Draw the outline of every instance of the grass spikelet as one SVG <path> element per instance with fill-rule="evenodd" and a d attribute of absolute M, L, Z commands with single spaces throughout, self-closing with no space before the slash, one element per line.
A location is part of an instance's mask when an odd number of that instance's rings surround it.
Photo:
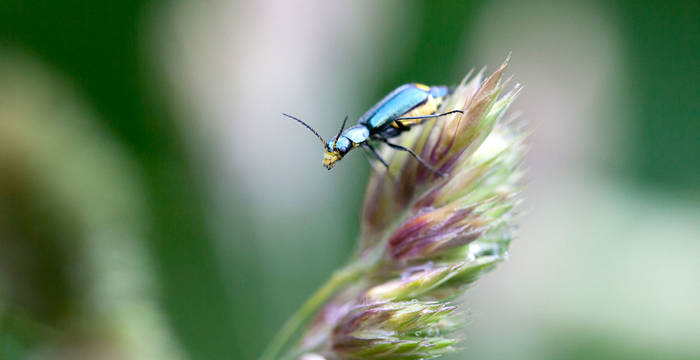
<path fill-rule="evenodd" d="M 405 133 L 395 142 L 412 149 L 447 177 L 438 176 L 405 154 L 382 149 L 383 157 L 388 160 L 389 170 L 372 173 L 365 193 L 358 250 L 348 266 L 340 270 L 287 322 L 261 359 L 275 359 L 288 340 L 308 318 L 315 314 L 299 341 L 287 354 L 287 358 L 368 359 L 419 359 L 434 358 L 454 350 L 458 339 L 453 331 L 459 327 L 459 298 L 468 285 L 507 257 L 509 244 L 513 235 L 513 209 L 518 201 L 519 166 L 523 151 L 523 136 L 515 125 L 502 119 L 504 114 L 519 92 L 519 85 L 504 92 L 503 73 L 508 65 L 508 59 L 488 78 L 481 72 L 473 76 L 468 75 L 442 104 L 438 112 L 464 111 L 425 122 Z"/>

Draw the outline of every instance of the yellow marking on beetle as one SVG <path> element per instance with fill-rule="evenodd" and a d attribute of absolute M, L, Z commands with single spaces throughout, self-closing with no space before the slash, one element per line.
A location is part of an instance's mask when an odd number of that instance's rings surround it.
<path fill-rule="evenodd" d="M 421 90 L 426 91 L 430 91 L 430 87 L 424 84 L 416 83 L 414 85 Z"/>
<path fill-rule="evenodd" d="M 431 115 L 436 112 L 438 107 L 442 101 L 442 98 L 436 98 L 429 96 L 427 100 L 423 104 L 416 107 L 410 111 L 400 117 L 414 117 Z M 391 125 L 395 128 L 400 128 L 398 122 L 405 126 L 410 126 L 423 123 L 426 119 L 408 119 L 406 120 L 400 120 L 392 122 Z"/>

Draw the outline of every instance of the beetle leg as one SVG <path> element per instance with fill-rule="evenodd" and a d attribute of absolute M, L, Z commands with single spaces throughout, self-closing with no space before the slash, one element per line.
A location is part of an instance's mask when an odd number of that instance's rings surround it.
<path fill-rule="evenodd" d="M 369 149 L 370 149 L 374 156 L 388 169 L 389 167 L 388 163 L 382 158 L 373 146 L 372 146 L 367 142 L 366 142 L 362 145 L 364 146 Z"/>
<path fill-rule="evenodd" d="M 446 175 L 440 172 L 435 169 L 424 160 L 421 158 L 410 149 L 397 144 L 390 143 L 387 139 L 381 138 L 383 139 L 379 139 L 382 141 L 390 147 L 395 149 L 397 150 L 406 151 L 424 166 L 441 177 L 445 177 Z"/>
<path fill-rule="evenodd" d="M 422 119 L 435 118 L 455 113 L 459 113 L 463 114 L 464 112 L 461 110 L 453 110 L 448 112 L 439 114 L 427 115 L 423 116 L 407 117 L 400 117 L 396 119 L 394 119 L 395 122 L 402 125 L 400 121 L 396 121 L 399 120 Z"/>
<path fill-rule="evenodd" d="M 371 152 L 386 168 L 385 176 L 392 181 L 396 182 L 396 178 L 389 172 L 389 168 L 387 163 L 380 157 L 374 148 L 365 142 L 366 146 L 362 146 L 362 153 L 369 163 L 373 170 L 379 172 L 379 171 L 375 165 L 375 162 L 371 160 L 367 152 Z"/>
<path fill-rule="evenodd" d="M 374 172 L 378 172 L 382 170 L 384 168 L 378 168 L 376 164 L 376 160 L 372 158 L 370 154 L 369 155 L 369 150 L 363 146 L 361 149 L 362 149 L 361 153 L 363 156 L 368 162 L 368 163 Z"/>

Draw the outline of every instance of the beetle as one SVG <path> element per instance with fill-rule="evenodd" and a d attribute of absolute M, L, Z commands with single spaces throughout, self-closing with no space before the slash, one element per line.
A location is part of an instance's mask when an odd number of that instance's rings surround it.
<path fill-rule="evenodd" d="M 389 142 L 388 139 L 398 136 L 405 131 L 409 130 L 412 126 L 422 124 L 426 119 L 435 118 L 454 113 L 464 113 L 460 110 L 455 110 L 435 115 L 438 107 L 449 93 L 447 86 L 429 86 L 417 83 L 408 83 L 400 86 L 391 92 L 371 108 L 358 120 L 357 124 L 346 129 L 347 115 L 345 118 L 337 135 L 326 142 L 312 127 L 296 117 L 283 113 L 283 115 L 297 121 L 316 135 L 321 141 L 324 148 L 323 165 L 329 170 L 351 150 L 360 147 L 367 149 L 388 169 L 388 164 L 379 154 L 370 142 L 371 140 L 380 141 L 394 149 L 407 152 L 424 166 L 439 175 L 444 176 L 433 168 L 409 148 Z"/>

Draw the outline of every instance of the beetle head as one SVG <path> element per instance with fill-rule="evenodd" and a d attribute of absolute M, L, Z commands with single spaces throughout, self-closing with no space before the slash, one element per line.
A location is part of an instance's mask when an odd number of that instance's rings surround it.
<path fill-rule="evenodd" d="M 336 162 L 340 160 L 347 151 L 350 145 L 349 139 L 342 137 L 342 141 L 341 136 L 345 127 L 348 117 L 346 116 L 341 126 L 340 130 L 336 136 L 325 144 L 324 143 L 325 151 L 323 159 L 323 164 L 329 171 L 334 166 Z M 342 143 L 338 143 L 340 139 Z"/>
<path fill-rule="evenodd" d="M 323 157 L 323 166 L 327 168 L 328 170 L 332 169 L 336 162 L 342 159 L 343 156 L 340 151 L 336 149 L 331 151 L 332 150 L 327 149 L 326 150 Z"/>
<path fill-rule="evenodd" d="M 322 143 L 325 151 L 323 159 L 323 165 L 329 170 L 334 166 L 336 162 L 340 160 L 350 147 L 350 140 L 341 136 L 345 127 L 348 117 L 346 116 L 337 135 L 326 143 L 321 136 L 310 126 L 298 118 L 283 113 L 281 114 L 298 122 L 312 132 Z"/>

